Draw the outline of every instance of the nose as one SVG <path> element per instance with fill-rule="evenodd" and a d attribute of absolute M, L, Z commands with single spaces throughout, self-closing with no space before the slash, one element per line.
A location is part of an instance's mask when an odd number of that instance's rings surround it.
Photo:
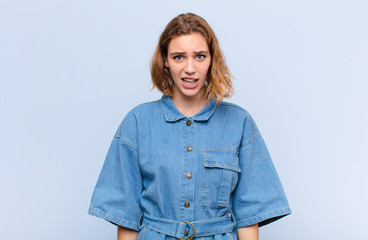
<path fill-rule="evenodd" d="M 193 61 L 190 59 L 188 59 L 187 63 L 184 70 L 186 72 L 184 73 L 191 74 L 195 72 L 195 67 Z"/>

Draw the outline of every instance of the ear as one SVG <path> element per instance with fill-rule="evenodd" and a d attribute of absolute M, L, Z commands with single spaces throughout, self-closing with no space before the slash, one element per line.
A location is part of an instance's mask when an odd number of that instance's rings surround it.
<path fill-rule="evenodd" d="M 169 68 L 169 65 L 166 57 L 164 60 L 165 67 Z"/>

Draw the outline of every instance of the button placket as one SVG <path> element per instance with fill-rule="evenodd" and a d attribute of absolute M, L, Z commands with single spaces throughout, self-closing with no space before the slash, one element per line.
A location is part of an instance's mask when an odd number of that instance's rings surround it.
<path fill-rule="evenodd" d="M 182 191 L 181 198 L 181 208 L 180 221 L 193 221 L 193 215 L 194 211 L 193 207 L 194 199 L 195 183 L 192 179 L 192 170 L 195 163 L 194 144 L 195 135 L 194 122 L 190 119 L 187 118 L 182 120 L 182 143 L 183 149 L 182 172 L 181 193 Z"/>

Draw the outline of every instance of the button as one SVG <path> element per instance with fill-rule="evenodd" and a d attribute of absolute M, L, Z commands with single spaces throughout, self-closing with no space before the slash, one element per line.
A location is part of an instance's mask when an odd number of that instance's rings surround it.
<path fill-rule="evenodd" d="M 189 171 L 186 175 L 187 179 L 191 179 L 192 175 Z"/>
<path fill-rule="evenodd" d="M 187 120 L 186 125 L 189 126 L 191 125 L 191 121 L 189 120 Z"/>
<path fill-rule="evenodd" d="M 188 234 L 189 234 L 187 230 L 185 230 L 184 235 L 184 236 L 188 236 Z"/>
<path fill-rule="evenodd" d="M 190 145 L 187 147 L 187 151 L 190 152 L 192 151 L 192 147 Z"/>
<path fill-rule="evenodd" d="M 187 209 L 190 205 L 190 204 L 187 200 L 184 204 L 184 205 Z"/>

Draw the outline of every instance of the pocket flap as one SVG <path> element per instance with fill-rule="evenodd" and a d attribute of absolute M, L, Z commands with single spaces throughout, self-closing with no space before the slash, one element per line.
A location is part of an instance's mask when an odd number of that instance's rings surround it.
<path fill-rule="evenodd" d="M 236 149 L 230 149 L 232 148 L 226 149 L 212 148 L 208 148 L 203 150 L 204 158 L 204 163 L 205 167 L 214 168 L 221 168 L 230 170 L 238 172 L 241 172 L 241 168 L 240 170 L 239 165 L 238 153 Z"/>

